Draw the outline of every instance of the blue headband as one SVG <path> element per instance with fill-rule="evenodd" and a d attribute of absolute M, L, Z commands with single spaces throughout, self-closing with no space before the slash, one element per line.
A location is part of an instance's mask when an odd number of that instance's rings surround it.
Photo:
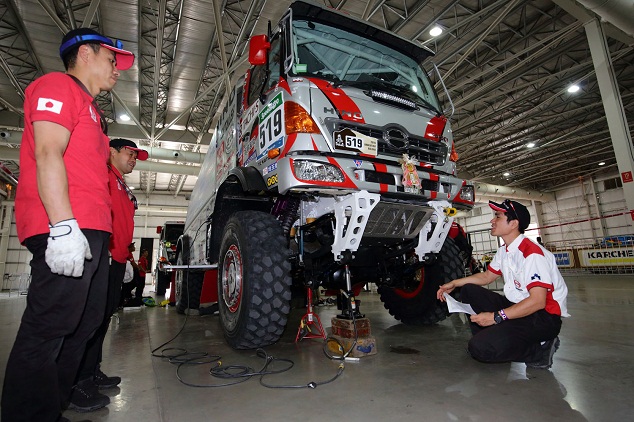
<path fill-rule="evenodd" d="M 100 35 L 79 35 L 70 39 L 60 46 L 59 51 L 61 59 L 71 49 L 76 46 L 92 41 L 109 45 L 119 49 L 123 48 L 122 42 L 117 39 L 115 43 L 110 39 Z"/>

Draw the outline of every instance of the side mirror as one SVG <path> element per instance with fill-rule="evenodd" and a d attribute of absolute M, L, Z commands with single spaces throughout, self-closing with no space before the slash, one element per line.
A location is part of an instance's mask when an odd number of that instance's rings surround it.
<path fill-rule="evenodd" d="M 257 35 L 250 38 L 249 53 L 249 61 L 251 65 L 261 65 L 266 64 L 268 53 L 270 49 L 270 43 L 266 35 Z"/>

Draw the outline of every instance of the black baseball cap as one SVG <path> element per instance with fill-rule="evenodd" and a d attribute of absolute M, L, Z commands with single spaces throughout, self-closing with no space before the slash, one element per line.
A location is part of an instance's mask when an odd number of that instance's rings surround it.
<path fill-rule="evenodd" d="M 527 208 L 519 202 L 506 199 L 501 203 L 497 203 L 489 200 L 489 205 L 493 210 L 502 212 L 506 213 L 519 222 L 518 228 L 522 233 L 529 226 L 530 222 L 530 214 Z"/>
<path fill-rule="evenodd" d="M 137 151 L 137 160 L 145 161 L 149 157 L 149 153 L 145 150 L 138 148 L 136 144 L 132 141 L 127 139 L 120 138 L 116 138 L 111 140 L 109 146 L 113 148 L 117 148 L 124 147 L 131 150 Z"/>
<path fill-rule="evenodd" d="M 114 41 L 100 34 L 95 30 L 88 28 L 78 28 L 68 32 L 63 38 L 60 47 L 59 52 L 62 59 L 74 48 L 87 43 L 97 43 L 115 53 L 117 62 L 116 66 L 118 70 L 127 70 L 133 65 L 135 56 L 132 52 L 123 49 L 123 43 L 118 40 Z"/>

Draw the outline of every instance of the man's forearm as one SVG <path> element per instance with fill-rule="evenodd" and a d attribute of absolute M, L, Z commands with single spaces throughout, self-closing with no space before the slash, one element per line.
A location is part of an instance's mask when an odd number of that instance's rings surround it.
<path fill-rule="evenodd" d="M 65 166 L 62 156 L 56 156 L 55 153 L 42 153 L 37 158 L 37 174 L 38 192 L 48 216 L 51 224 L 56 224 L 57 222 L 73 218 L 73 214 L 68 193 L 68 184 Z"/>
<path fill-rule="evenodd" d="M 461 287 L 467 284 L 473 284 L 482 286 L 487 285 L 494 281 L 498 276 L 494 274 L 487 270 L 486 272 L 478 273 L 454 281 L 456 287 Z"/>

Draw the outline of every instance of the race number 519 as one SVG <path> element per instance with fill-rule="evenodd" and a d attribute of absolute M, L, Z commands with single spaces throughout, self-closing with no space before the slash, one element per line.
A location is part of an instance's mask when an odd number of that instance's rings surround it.
<path fill-rule="evenodd" d="M 282 94 L 280 93 L 271 101 L 266 105 L 259 115 L 259 145 L 260 151 L 264 151 L 283 134 L 283 111 Z"/>

